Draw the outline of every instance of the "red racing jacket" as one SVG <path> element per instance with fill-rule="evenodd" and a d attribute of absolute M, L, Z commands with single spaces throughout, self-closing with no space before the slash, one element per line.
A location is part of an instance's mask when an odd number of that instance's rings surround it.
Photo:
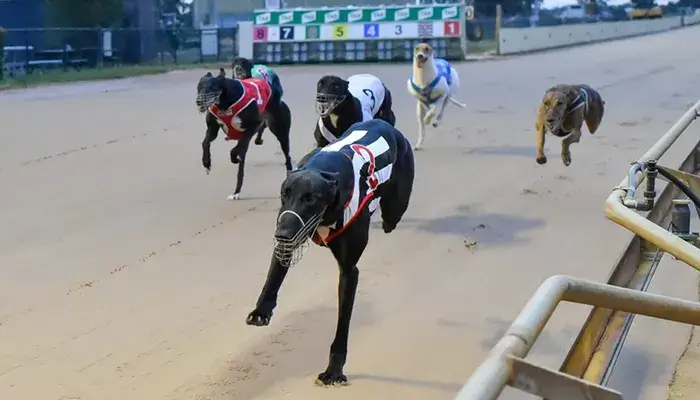
<path fill-rule="evenodd" d="M 226 140 L 241 140 L 244 133 L 241 129 L 238 114 L 253 102 L 257 103 L 258 110 L 262 114 L 266 107 L 270 99 L 272 90 L 270 86 L 266 81 L 256 78 L 249 78 L 247 79 L 239 80 L 243 88 L 243 94 L 232 106 L 225 110 L 221 110 L 215 105 L 210 105 L 209 111 L 218 121 L 226 135 Z"/>

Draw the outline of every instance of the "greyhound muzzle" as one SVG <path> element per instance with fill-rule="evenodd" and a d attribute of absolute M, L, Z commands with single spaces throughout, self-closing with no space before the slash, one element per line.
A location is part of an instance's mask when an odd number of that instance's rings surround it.
<path fill-rule="evenodd" d="M 333 94 L 317 93 L 316 100 L 316 111 L 320 116 L 325 117 L 331 114 L 336 107 L 346 99 L 345 95 L 341 95 L 341 96 Z"/>
<path fill-rule="evenodd" d="M 239 65 L 235 65 L 233 68 L 233 76 L 237 79 L 245 79 L 250 78 L 250 74 L 249 73 L 243 66 Z"/>
<path fill-rule="evenodd" d="M 219 95 L 220 97 L 221 92 L 209 92 L 207 93 L 198 93 L 195 104 L 197 108 L 200 113 L 204 113 L 210 106 L 218 103 Z"/>
<path fill-rule="evenodd" d="M 325 210 L 313 216 L 305 221 L 299 214 L 292 210 L 284 210 L 280 214 L 277 220 L 277 224 L 275 234 L 273 238 L 275 256 L 282 266 L 287 267 L 292 267 L 300 261 L 310 244 L 311 237 L 318 227 L 321 222 Z"/>

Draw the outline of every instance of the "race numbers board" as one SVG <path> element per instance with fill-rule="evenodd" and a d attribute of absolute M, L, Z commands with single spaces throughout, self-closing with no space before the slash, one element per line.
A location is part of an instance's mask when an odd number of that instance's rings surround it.
<path fill-rule="evenodd" d="M 362 40 L 375 40 L 443 37 L 457 37 L 461 35 L 462 20 L 465 16 L 465 5 L 447 5 L 396 6 L 376 7 L 319 9 L 258 10 L 254 12 L 254 42 L 288 42 Z"/>

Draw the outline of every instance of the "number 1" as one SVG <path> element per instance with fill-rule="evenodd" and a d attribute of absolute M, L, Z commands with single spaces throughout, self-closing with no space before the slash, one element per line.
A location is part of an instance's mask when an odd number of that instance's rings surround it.
<path fill-rule="evenodd" d="M 448 30 L 450 34 L 454 34 L 454 24 L 450 23 L 449 25 L 448 23 Z"/>

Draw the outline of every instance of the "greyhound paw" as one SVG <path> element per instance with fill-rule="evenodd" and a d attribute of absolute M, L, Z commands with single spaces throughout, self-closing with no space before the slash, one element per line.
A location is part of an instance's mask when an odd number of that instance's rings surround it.
<path fill-rule="evenodd" d="M 315 384 L 319 386 L 344 386 L 348 384 L 347 377 L 340 371 L 328 371 L 328 370 L 319 374 L 316 380 L 315 379 Z"/>
<path fill-rule="evenodd" d="M 440 122 L 441 121 L 433 121 L 431 125 L 433 128 L 437 128 L 439 126 Z"/>
<path fill-rule="evenodd" d="M 240 193 L 235 193 L 233 194 L 232 194 L 227 197 L 227 201 L 239 200 L 241 197 Z"/>
<path fill-rule="evenodd" d="M 206 175 L 210 175 L 211 171 L 211 168 L 205 168 Z"/>
<path fill-rule="evenodd" d="M 268 326 L 272 317 L 272 312 L 267 313 L 260 311 L 256 309 L 248 314 L 246 321 L 246 325 L 257 326 Z"/>
<path fill-rule="evenodd" d="M 263 143 L 263 139 L 261 138 L 256 138 L 254 141 L 255 145 L 262 145 Z"/>
<path fill-rule="evenodd" d="M 395 223 L 387 223 L 386 221 L 382 221 L 382 226 L 384 233 L 388 233 L 387 234 L 393 231 L 397 226 L 397 224 Z"/>
<path fill-rule="evenodd" d="M 562 161 L 565 166 L 569 166 L 571 163 L 571 154 L 569 153 L 565 153 L 567 154 L 562 154 Z"/>
<path fill-rule="evenodd" d="M 545 156 L 540 156 L 542 157 L 537 157 L 536 160 L 537 164 L 544 165 L 542 164 L 546 164 L 547 160 L 547 157 Z"/>

